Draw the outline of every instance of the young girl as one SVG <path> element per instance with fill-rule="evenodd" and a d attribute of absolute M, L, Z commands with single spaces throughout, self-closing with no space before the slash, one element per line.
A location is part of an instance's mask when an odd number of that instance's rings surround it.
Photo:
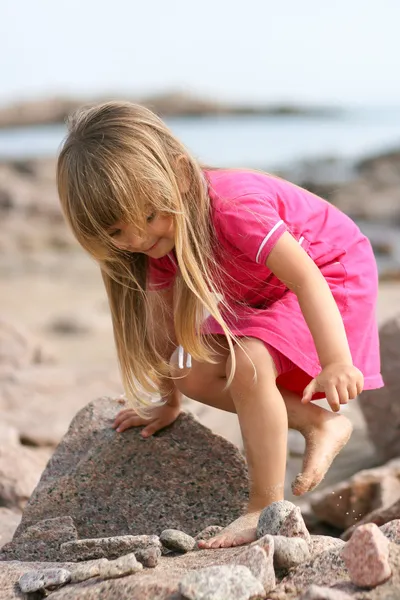
<path fill-rule="evenodd" d="M 314 488 L 323 478 L 332 461 L 351 436 L 351 424 L 338 409 L 366 389 L 382 387 L 375 310 L 377 291 L 376 265 L 369 242 L 350 219 L 322 199 L 277 177 L 252 171 L 202 168 L 155 114 L 143 107 L 114 101 L 79 112 L 70 120 L 69 131 L 57 162 L 58 189 L 64 214 L 78 241 L 99 263 L 109 300 L 118 355 L 126 394 L 134 407 L 120 412 L 113 426 L 120 432 L 130 427 L 146 425 L 142 433 L 145 438 L 173 422 L 179 414 L 181 395 L 238 414 L 250 476 L 250 495 L 247 513 L 201 547 L 214 548 L 245 544 L 255 539 L 255 529 L 260 511 L 274 501 L 283 500 L 288 426 L 299 431 L 305 436 L 306 448 L 302 472 L 293 483 L 293 493 L 300 495 Z M 162 403 L 146 405 L 143 390 L 161 393 Z M 326 396 L 333 413 L 309 401 Z"/>

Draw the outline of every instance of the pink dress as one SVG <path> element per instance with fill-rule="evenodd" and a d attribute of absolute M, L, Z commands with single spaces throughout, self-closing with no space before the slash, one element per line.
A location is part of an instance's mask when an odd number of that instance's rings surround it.
<path fill-rule="evenodd" d="M 211 215 L 218 241 L 215 255 L 225 272 L 222 292 L 227 301 L 234 309 L 234 315 L 222 311 L 223 316 L 235 335 L 257 338 L 264 342 L 273 358 L 278 372 L 278 384 L 301 395 L 308 382 L 322 370 L 312 337 L 301 311 L 297 298 L 266 266 L 267 257 L 284 232 L 289 231 L 319 268 L 329 285 L 343 319 L 354 363 L 364 375 L 364 389 L 372 389 L 384 386 L 380 372 L 379 340 L 375 315 L 378 284 L 376 264 L 370 243 L 351 219 L 327 202 L 309 192 L 281 179 L 265 174 L 246 171 L 224 170 L 205 171 L 211 203 Z M 163 289 L 172 285 L 177 272 L 176 256 L 172 253 L 159 259 L 149 259 L 149 289 Z M 205 334 L 223 334 L 222 327 L 210 316 L 203 325 Z"/>

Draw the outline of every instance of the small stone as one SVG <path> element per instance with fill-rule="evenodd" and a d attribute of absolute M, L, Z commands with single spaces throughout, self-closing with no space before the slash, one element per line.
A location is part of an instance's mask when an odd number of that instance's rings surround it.
<path fill-rule="evenodd" d="M 196 540 L 192 537 L 181 531 L 174 529 L 167 529 L 162 532 L 160 536 L 160 540 L 163 545 L 169 550 L 180 552 L 188 552 L 194 549 L 196 545 Z"/>
<path fill-rule="evenodd" d="M 237 555 L 231 564 L 240 565 L 247 567 L 254 577 L 262 583 L 265 593 L 267 593 L 275 589 L 276 583 L 275 573 L 273 563 L 273 548 L 271 552 L 271 546 L 268 547 L 267 551 L 259 545 L 252 546 L 249 546 Z"/>
<path fill-rule="evenodd" d="M 196 535 L 194 539 L 198 542 L 198 541 L 203 540 L 201 541 L 206 541 L 218 534 L 223 528 L 222 526 L 212 525 L 211 525 L 202 530 L 201 532 Z"/>
<path fill-rule="evenodd" d="M 119 536 L 104 538 L 83 539 L 62 544 L 60 549 L 63 560 L 73 562 L 102 558 L 114 559 L 140 549 L 144 549 L 150 547 L 160 547 L 160 541 L 157 535 L 142 535 L 136 536 L 126 535 L 124 536 Z"/>
<path fill-rule="evenodd" d="M 161 549 L 156 546 L 147 548 L 135 550 L 135 555 L 137 559 L 143 566 L 148 568 L 152 568 L 156 567 L 158 563 L 161 556 Z"/>
<path fill-rule="evenodd" d="M 136 560 L 135 554 L 131 553 L 114 560 L 110 561 L 100 565 L 100 571 L 99 576 L 103 579 L 108 579 L 120 577 L 132 574 L 137 572 L 143 569 L 142 564 Z"/>
<path fill-rule="evenodd" d="M 299 507 L 295 507 L 283 522 L 279 530 L 278 535 L 288 537 L 298 537 L 304 539 L 309 546 L 311 543 L 311 537 L 309 532 L 305 524 L 301 511 Z"/>
<path fill-rule="evenodd" d="M 69 582 L 71 578 L 71 574 L 69 570 L 61 568 L 53 568 L 51 569 L 33 570 L 23 574 L 19 579 L 19 585 L 23 593 L 30 593 L 63 585 Z"/>
<path fill-rule="evenodd" d="M 315 585 L 313 583 L 306 591 L 301 597 L 300 600 L 351 600 L 351 596 L 341 590 L 332 588 Z"/>
<path fill-rule="evenodd" d="M 273 503 L 263 510 L 260 515 L 257 528 L 257 538 L 260 538 L 267 534 L 274 535 L 278 535 L 280 528 L 285 520 L 296 507 L 293 503 L 282 500 Z"/>
<path fill-rule="evenodd" d="M 108 561 L 106 558 L 96 560 L 83 562 L 79 563 L 75 566 L 70 566 L 71 576 L 71 583 L 76 583 L 84 581 L 93 577 L 99 576 L 100 572 L 100 568 L 104 566 Z"/>
<path fill-rule="evenodd" d="M 63 516 L 39 521 L 25 530 L 18 538 L 18 543 L 28 541 L 33 541 L 40 540 L 48 542 L 58 542 L 58 544 L 78 539 L 78 534 L 73 519 L 69 516 Z"/>
<path fill-rule="evenodd" d="M 265 594 L 262 584 L 253 576 L 247 567 L 240 565 L 235 566 L 229 565 L 223 566 L 214 566 L 188 572 L 179 583 L 179 591 L 186 600 L 252 600 L 264 598 Z"/>
<path fill-rule="evenodd" d="M 274 549 L 274 536 L 268 534 L 250 544 L 250 547 L 259 546 L 265 550 L 268 556 L 270 553 L 273 557 Z"/>
<path fill-rule="evenodd" d="M 301 538 L 290 538 L 282 536 L 274 536 L 274 565 L 276 569 L 282 569 L 286 570 L 299 565 L 306 561 L 310 558 L 310 551 L 307 542 Z"/>
<path fill-rule="evenodd" d="M 343 559 L 349 572 L 350 578 L 353 583 L 359 587 L 366 588 L 372 588 L 388 580 L 391 576 L 391 570 L 388 559 L 389 555 L 389 546 L 390 542 L 374 523 L 369 523 L 358 527 L 354 532 L 351 538 L 346 544 L 341 553 Z"/>
<path fill-rule="evenodd" d="M 393 543 L 400 544 L 400 519 L 395 519 L 386 523 L 380 527 L 380 531 Z"/>

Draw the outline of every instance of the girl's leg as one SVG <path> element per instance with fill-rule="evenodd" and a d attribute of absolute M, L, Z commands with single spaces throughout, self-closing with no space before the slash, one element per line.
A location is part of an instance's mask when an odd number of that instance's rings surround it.
<path fill-rule="evenodd" d="M 334 457 L 347 440 L 351 432 L 351 425 L 345 417 L 332 413 L 312 404 L 302 405 L 296 395 L 277 388 L 275 381 L 275 370 L 272 360 L 263 344 L 257 340 L 251 339 L 243 340 L 247 351 L 257 370 L 257 382 L 253 382 L 254 370 L 248 356 L 237 346 L 237 371 L 231 387 L 225 391 L 226 377 L 230 370 L 230 356 L 222 337 L 215 340 L 215 351 L 220 360 L 217 365 L 193 362 L 192 368 L 187 371 L 178 368 L 176 355 L 172 357 L 171 366 L 173 377 L 188 376 L 175 380 L 176 385 L 185 395 L 203 403 L 232 412 L 237 412 L 242 432 L 251 483 L 250 500 L 247 514 L 236 521 L 214 538 L 204 543 L 202 547 L 218 547 L 244 544 L 255 539 L 255 529 L 261 509 L 273 502 L 283 498 L 283 491 L 286 457 L 287 421 L 289 417 L 289 426 L 302 432 L 308 442 L 302 473 L 296 480 L 294 490 L 298 495 L 313 488 L 323 477 Z"/>

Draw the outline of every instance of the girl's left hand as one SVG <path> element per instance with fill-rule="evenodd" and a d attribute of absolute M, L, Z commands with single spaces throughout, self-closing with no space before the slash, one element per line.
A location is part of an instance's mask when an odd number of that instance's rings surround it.
<path fill-rule="evenodd" d="M 310 382 L 303 392 L 302 403 L 307 403 L 311 401 L 314 393 L 321 392 L 325 393 L 328 402 L 333 411 L 338 412 L 341 404 L 347 404 L 349 399 L 353 399 L 362 392 L 364 381 L 363 375 L 354 365 L 347 363 L 333 363 L 323 368 L 319 375 Z"/>

